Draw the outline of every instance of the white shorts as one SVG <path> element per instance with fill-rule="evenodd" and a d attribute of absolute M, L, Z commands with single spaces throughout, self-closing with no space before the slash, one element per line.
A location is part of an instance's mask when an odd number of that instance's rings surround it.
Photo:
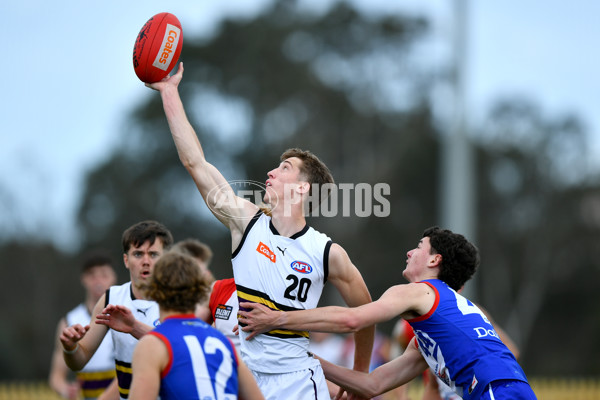
<path fill-rule="evenodd" d="M 330 399 L 329 393 L 325 378 L 320 364 L 315 366 L 307 369 L 286 373 L 265 373 L 252 371 L 258 385 L 266 400 L 326 400 Z"/>

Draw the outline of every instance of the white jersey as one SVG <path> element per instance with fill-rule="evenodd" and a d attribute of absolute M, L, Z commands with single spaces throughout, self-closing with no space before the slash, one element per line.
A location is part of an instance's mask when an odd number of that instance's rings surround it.
<path fill-rule="evenodd" d="M 328 271 L 328 258 L 331 241 L 329 237 L 307 226 L 299 232 L 289 238 L 278 234 L 271 222 L 271 218 L 259 212 L 250 222 L 244 233 L 241 243 L 232 256 L 233 271 L 239 300 L 263 304 L 275 310 L 289 311 L 316 308 L 322 293 Z M 241 354 L 244 361 L 251 370 L 264 373 L 281 373 L 297 371 L 318 365 L 318 360 L 309 355 L 309 335 L 307 331 L 275 330 L 259 335 L 250 341 L 245 340 L 247 333 L 240 330 Z"/>
<path fill-rule="evenodd" d="M 110 335 L 106 335 L 95 353 L 81 371 L 84 372 L 91 372 L 113 370 L 114 368 L 114 361 L 115 359 L 112 338 Z M 66 315 L 66 322 L 68 326 L 76 324 L 80 324 L 83 326 L 90 324 L 91 320 L 91 316 L 85 304 L 80 304 Z"/>
<path fill-rule="evenodd" d="M 112 286 L 107 292 L 106 303 L 114 305 L 122 305 L 130 309 L 136 319 L 150 326 L 154 327 L 159 324 L 159 308 L 156 302 L 148 300 L 136 299 L 133 294 L 131 286 L 131 281 L 120 286 Z M 127 399 L 131 383 L 131 364 L 133 352 L 138 340 L 131 335 L 110 329 L 115 351 L 115 361 L 120 395 L 122 399 Z"/>
<path fill-rule="evenodd" d="M 115 376 L 115 361 L 113 343 L 111 335 L 105 335 L 104 339 L 92 357 L 81 370 L 76 372 L 77 379 L 80 385 L 82 397 L 88 399 L 97 398 L 110 384 Z M 85 304 L 80 304 L 68 313 L 65 318 L 67 325 L 81 324 L 83 326 L 87 325 L 91 323 L 91 315 Z"/>

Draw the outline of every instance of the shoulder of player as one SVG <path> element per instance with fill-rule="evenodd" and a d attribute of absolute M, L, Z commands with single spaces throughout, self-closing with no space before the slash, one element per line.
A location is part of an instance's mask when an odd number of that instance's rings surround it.
<path fill-rule="evenodd" d="M 349 256 L 343 247 L 336 243 L 332 243 L 329 249 L 328 255 L 328 259 L 329 279 L 335 279 L 336 276 L 344 275 L 345 273 L 355 269 L 355 268 L 350 259 Z"/>
<path fill-rule="evenodd" d="M 335 263 L 339 264 L 340 263 L 351 263 L 349 256 L 344 248 L 340 245 L 336 243 L 332 243 L 330 247 L 329 254 L 329 264 L 331 265 Z"/>
<path fill-rule="evenodd" d="M 431 297 L 435 297 L 434 290 L 426 284 L 422 283 L 409 283 L 405 284 L 401 284 L 395 285 L 386 290 L 379 300 L 383 302 L 390 300 L 395 301 L 399 300 L 406 304 L 408 309 L 421 308 L 419 305 Z"/>
<path fill-rule="evenodd" d="M 138 342 L 134 351 L 134 356 L 140 357 L 145 358 L 144 362 L 148 362 L 151 360 L 161 366 L 161 371 L 166 366 L 169 356 L 169 351 L 165 342 L 157 335 L 151 333 L 143 336 Z"/>
<path fill-rule="evenodd" d="M 136 346 L 141 346 L 146 349 L 155 348 L 157 349 L 164 346 L 166 350 L 166 344 L 163 342 L 166 340 L 164 336 L 152 331 L 145 335 L 138 341 L 138 343 Z"/>
<path fill-rule="evenodd" d="M 393 287 L 395 289 L 395 293 L 407 296 L 414 298 L 422 298 L 426 297 L 435 296 L 435 291 L 432 287 L 425 283 L 421 282 L 410 283 L 397 285 Z"/>
<path fill-rule="evenodd" d="M 240 198 L 240 207 L 239 212 L 235 215 L 231 215 L 228 221 L 228 227 L 231 232 L 232 238 L 240 240 L 244 234 L 244 233 L 252 221 L 254 221 L 259 218 L 263 213 L 259 214 L 260 208 L 254 204 L 247 200 Z"/>

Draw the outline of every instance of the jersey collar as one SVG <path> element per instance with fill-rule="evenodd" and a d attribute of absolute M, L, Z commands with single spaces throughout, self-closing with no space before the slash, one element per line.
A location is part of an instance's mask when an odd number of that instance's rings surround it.
<path fill-rule="evenodd" d="M 308 231 L 309 227 L 306 223 L 305 226 L 298 232 L 289 237 L 291 238 L 289 239 L 296 239 L 300 237 L 306 233 Z M 269 227 L 272 233 L 276 235 L 281 236 L 280 234 L 274 226 L 271 219 L 270 219 L 269 223 Z"/>

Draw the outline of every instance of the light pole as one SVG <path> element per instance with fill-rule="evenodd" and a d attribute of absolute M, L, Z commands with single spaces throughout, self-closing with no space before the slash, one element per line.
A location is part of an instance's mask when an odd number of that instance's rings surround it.
<path fill-rule="evenodd" d="M 473 149 L 468 134 L 466 112 L 466 77 L 467 53 L 468 0 L 454 0 L 453 6 L 454 27 L 452 38 L 452 52 L 453 56 L 452 67 L 452 115 L 449 132 L 443 136 L 442 147 L 442 216 L 443 226 L 455 232 L 463 234 L 467 239 L 475 243 L 475 219 L 476 211 Z M 474 298 L 475 277 L 464 288 L 465 295 L 470 298 Z"/>

